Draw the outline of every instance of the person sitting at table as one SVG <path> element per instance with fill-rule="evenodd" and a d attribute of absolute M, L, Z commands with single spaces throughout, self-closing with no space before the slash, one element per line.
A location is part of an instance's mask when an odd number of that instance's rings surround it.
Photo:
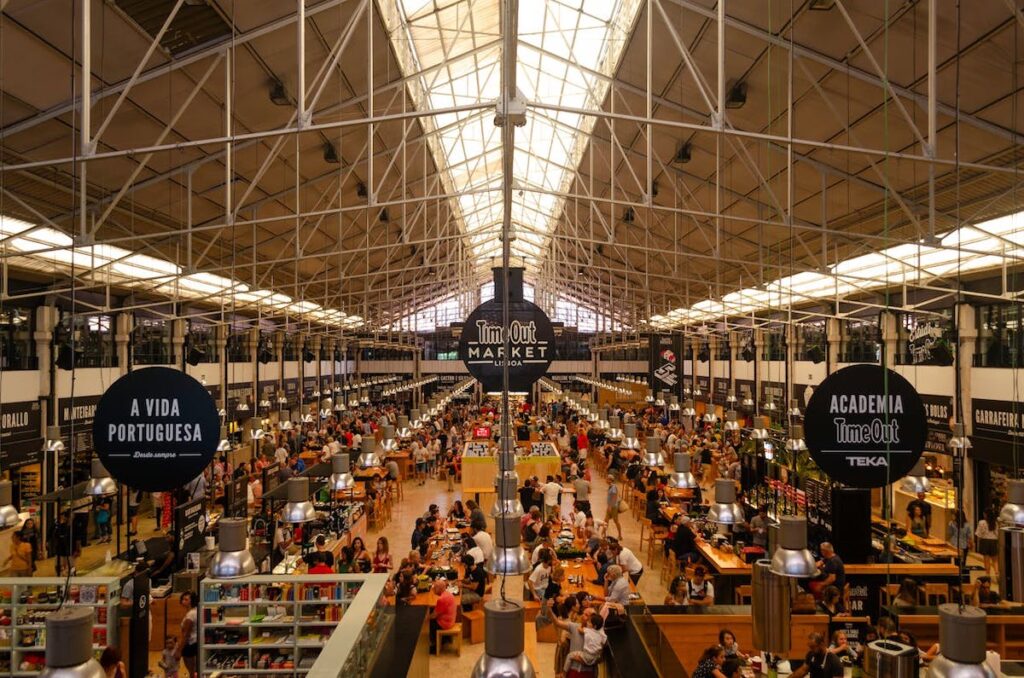
<path fill-rule="evenodd" d="M 844 671 L 838 656 L 827 651 L 826 643 L 823 635 L 817 632 L 813 632 L 808 635 L 808 651 L 803 664 L 790 674 L 790 678 L 803 678 L 808 675 L 812 678 L 824 678 L 843 677 Z"/>
<path fill-rule="evenodd" d="M 911 578 L 904 578 L 901 582 L 897 593 L 892 604 L 896 607 L 915 607 L 920 605 L 920 590 L 917 581 Z"/>
<path fill-rule="evenodd" d="M 687 604 L 685 583 L 687 579 L 682 575 L 677 575 L 670 583 L 668 593 L 665 598 L 664 605 L 673 606 L 681 606 Z"/>
<path fill-rule="evenodd" d="M 318 552 L 314 552 L 307 555 L 308 570 L 307 574 L 334 574 L 334 571 L 332 567 L 326 564 L 322 554 Z"/>
<path fill-rule="evenodd" d="M 426 555 L 427 544 L 430 534 L 426 532 L 426 521 L 421 517 L 416 519 L 414 529 L 411 538 L 411 547 L 419 551 L 421 556 Z"/>
<path fill-rule="evenodd" d="M 828 586 L 823 590 L 821 599 L 817 604 L 818 610 L 828 615 L 830 619 L 836 616 L 840 616 L 845 614 L 845 608 L 842 599 L 842 593 L 834 586 Z"/>
<path fill-rule="evenodd" d="M 450 629 L 455 623 L 457 612 L 457 606 L 454 596 L 448 589 L 448 579 L 440 578 L 433 581 L 431 591 L 437 598 L 434 608 L 430 614 L 430 651 L 433 655 L 436 651 L 435 640 L 437 636 L 437 631 Z"/>
<path fill-rule="evenodd" d="M 725 656 L 724 649 L 719 645 L 715 645 L 706 649 L 702 654 L 693 673 L 691 674 L 691 678 L 728 678 L 721 670 L 725 660 Z"/>
<path fill-rule="evenodd" d="M 668 527 L 671 523 L 661 514 L 661 501 L 667 501 L 663 490 L 655 489 L 647 490 L 645 506 L 645 517 L 650 520 L 653 526 L 664 527 Z"/>
<path fill-rule="evenodd" d="M 938 644 L 934 644 L 926 651 L 921 651 L 915 636 L 908 631 L 898 629 L 896 622 L 890 617 L 883 617 L 878 620 L 876 635 L 878 639 L 893 640 L 918 649 L 922 661 L 927 663 L 933 660 L 939 653 L 940 648 Z"/>
<path fill-rule="evenodd" d="M 461 605 L 464 611 L 469 611 L 484 598 L 487 585 L 487 574 L 484 569 L 482 562 L 477 562 L 472 555 L 464 554 L 461 559 L 465 574 L 462 583 Z"/>
<path fill-rule="evenodd" d="M 553 554 L 550 549 L 544 548 L 540 553 L 537 564 L 534 567 L 527 581 L 529 589 L 533 595 L 533 599 L 539 601 L 545 600 L 545 593 L 549 583 L 554 560 Z"/>
<path fill-rule="evenodd" d="M 457 521 L 466 520 L 468 514 L 467 514 L 465 509 L 461 500 L 456 499 L 453 504 L 448 513 L 448 519 Z"/>
<path fill-rule="evenodd" d="M 684 567 L 699 560 L 699 550 L 697 545 L 696 536 L 690 526 L 691 522 L 688 516 L 682 513 L 677 513 L 672 520 L 676 530 L 672 536 L 665 544 L 667 554 L 669 550 L 674 553 L 679 564 Z"/>
<path fill-rule="evenodd" d="M 417 590 L 414 572 L 408 568 L 404 568 L 398 574 L 399 577 L 396 589 L 396 604 L 401 605 L 411 605 L 414 601 L 417 595 Z"/>
<path fill-rule="evenodd" d="M 847 636 L 843 630 L 836 630 L 832 635 L 831 642 L 828 648 L 829 652 L 835 655 L 844 663 L 855 664 L 858 656 L 856 651 L 849 645 Z"/>
<path fill-rule="evenodd" d="M 557 559 L 552 567 L 547 588 L 544 595 L 544 599 L 553 603 L 561 596 L 563 583 L 565 579 L 565 571 L 562 565 L 558 564 Z"/>
<path fill-rule="evenodd" d="M 687 583 L 686 588 L 688 605 L 709 606 L 714 605 L 714 588 L 712 583 L 706 579 L 706 570 L 703 565 L 698 565 L 694 568 L 692 577 Z"/>
<path fill-rule="evenodd" d="M 719 642 L 723 649 L 727 659 L 734 659 L 747 660 L 748 656 L 741 651 L 737 640 L 734 633 L 728 629 L 721 629 L 718 636 Z"/>
<path fill-rule="evenodd" d="M 538 507 L 531 507 L 529 513 L 521 520 L 522 530 L 521 538 L 525 548 L 532 550 L 539 541 L 540 537 L 540 531 L 544 524 Z"/>
<path fill-rule="evenodd" d="M 471 527 L 471 532 L 472 538 L 476 546 L 480 548 L 484 561 L 490 559 L 494 549 L 493 539 L 489 533 L 484 530 L 478 530 Z"/>
<path fill-rule="evenodd" d="M 973 598 L 973 604 L 978 607 L 989 607 L 999 605 L 1002 601 L 1000 595 L 992 590 L 992 584 L 991 577 L 987 575 L 983 575 L 977 579 L 975 592 Z"/>
<path fill-rule="evenodd" d="M 547 524 L 541 527 L 538 544 L 534 548 L 531 554 L 531 565 L 536 565 L 541 551 L 546 548 L 554 552 L 554 547 L 551 536 L 551 529 Z"/>
<path fill-rule="evenodd" d="M 720 669 L 725 678 L 742 678 L 742 673 L 743 661 L 734 657 L 730 657 L 724 661 Z"/>
<path fill-rule="evenodd" d="M 422 574 L 425 569 L 419 551 L 413 550 L 407 555 L 406 562 L 416 575 Z"/>
<path fill-rule="evenodd" d="M 619 614 L 624 614 L 629 601 L 630 589 L 628 581 L 624 576 L 622 568 L 613 564 L 608 566 L 604 576 L 605 594 L 603 598 L 595 597 L 595 601 L 604 603 L 602 612 L 606 617 L 609 610 L 613 610 Z"/>

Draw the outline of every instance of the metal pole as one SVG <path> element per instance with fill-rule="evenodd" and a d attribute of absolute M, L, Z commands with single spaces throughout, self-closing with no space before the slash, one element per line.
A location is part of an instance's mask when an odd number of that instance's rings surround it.
<path fill-rule="evenodd" d="M 225 224 L 230 225 L 233 221 L 232 190 L 233 169 L 232 146 L 232 111 L 233 99 L 232 86 L 233 52 L 231 46 L 226 50 L 225 67 L 225 103 L 224 107 L 225 145 L 224 163 L 225 167 Z"/>
<path fill-rule="evenodd" d="M 296 93 L 298 112 L 297 126 L 300 130 L 309 123 L 308 115 L 306 111 L 305 57 L 305 0 L 297 0 L 297 76 L 298 80 Z"/>
<path fill-rule="evenodd" d="M 80 87 L 82 104 L 81 108 L 80 153 L 81 157 L 79 165 L 79 218 L 80 235 L 83 239 L 89 231 L 88 226 L 87 164 L 84 158 L 91 154 L 91 30 L 91 0 L 82 0 L 81 5 L 81 83 Z"/>
<path fill-rule="evenodd" d="M 924 155 L 930 158 L 936 158 L 937 130 L 937 51 L 936 47 L 937 35 L 937 5 L 936 0 L 929 0 L 928 11 L 928 99 L 927 110 L 928 140 L 924 150 Z M 936 211 L 935 200 L 935 164 L 928 164 L 928 198 L 929 220 L 929 236 L 934 239 Z"/>

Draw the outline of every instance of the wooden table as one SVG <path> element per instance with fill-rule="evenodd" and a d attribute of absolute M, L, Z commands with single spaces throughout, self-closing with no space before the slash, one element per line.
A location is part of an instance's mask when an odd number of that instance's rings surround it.
<path fill-rule="evenodd" d="M 692 489 L 667 488 L 665 490 L 667 499 L 671 502 L 687 502 L 692 501 L 694 494 Z"/>
<path fill-rule="evenodd" d="M 594 598 L 605 598 L 605 586 L 593 582 L 597 579 L 596 563 L 588 558 L 560 561 L 565 571 L 566 578 L 562 585 L 562 594 L 574 594 L 582 590 Z M 570 577 L 583 576 L 583 585 L 573 584 L 569 582 Z M 624 571 L 623 575 L 629 583 L 631 593 L 637 593 L 637 589 Z M 648 571 L 647 576 L 651 576 Z"/>
<path fill-rule="evenodd" d="M 352 474 L 355 479 L 363 481 L 367 480 L 371 480 L 378 477 L 386 477 L 388 473 L 386 469 L 379 467 L 371 467 L 363 469 L 361 468 L 353 471 Z"/>
<path fill-rule="evenodd" d="M 404 451 L 390 453 L 386 455 L 386 460 L 394 460 L 398 464 L 400 477 L 401 481 L 412 477 L 413 463 L 409 452 Z"/>
<path fill-rule="evenodd" d="M 339 490 L 334 493 L 336 500 L 343 501 L 365 501 L 367 497 L 367 492 L 364 483 L 356 483 L 350 490 Z"/>

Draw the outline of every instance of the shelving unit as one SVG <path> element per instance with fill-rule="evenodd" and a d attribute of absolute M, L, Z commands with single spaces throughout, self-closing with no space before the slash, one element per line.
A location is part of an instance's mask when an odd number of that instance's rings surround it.
<path fill-rule="evenodd" d="M 206 676 L 248 675 L 258 673 L 299 676 L 305 675 L 314 664 L 321 650 L 355 598 L 364 582 L 340 575 L 256 575 L 232 580 L 204 579 L 200 584 L 200 674 Z"/>
<path fill-rule="evenodd" d="M 37 676 L 44 665 L 46 643 L 45 622 L 48 615 L 59 608 L 65 585 L 68 585 L 68 594 L 65 606 L 85 606 L 95 608 L 95 621 L 93 629 L 93 650 L 97 657 L 107 645 L 116 645 L 120 580 L 115 577 L 72 577 L 69 582 L 66 578 L 48 577 L 28 578 L 0 578 L 0 675 L 23 676 Z"/>

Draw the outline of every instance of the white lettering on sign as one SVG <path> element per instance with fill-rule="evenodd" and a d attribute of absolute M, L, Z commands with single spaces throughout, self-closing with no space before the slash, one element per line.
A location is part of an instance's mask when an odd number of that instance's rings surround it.
<path fill-rule="evenodd" d="M 975 419 L 976 423 L 989 426 L 993 426 L 1016 429 L 1020 427 L 1019 413 L 1010 411 L 977 409 L 975 412 Z"/>
<path fill-rule="evenodd" d="M 508 341 L 512 344 L 537 344 L 536 331 L 536 325 L 534 321 L 523 323 L 514 319 L 509 326 Z M 481 319 L 476 322 L 478 332 L 479 342 L 483 344 L 504 344 L 504 326 L 492 324 L 485 319 Z"/>
<path fill-rule="evenodd" d="M 899 428 L 896 420 L 887 423 L 880 419 L 876 419 L 869 423 L 863 424 L 855 424 L 849 423 L 843 418 L 835 418 L 834 423 L 836 430 L 836 441 L 840 444 L 873 444 L 877 445 L 890 444 L 895 444 L 899 442 Z"/>
<path fill-rule="evenodd" d="M 509 325 L 508 338 L 509 349 L 508 363 L 512 366 L 534 363 L 547 363 L 548 341 L 538 341 L 536 323 L 532 321 L 524 323 L 514 319 Z M 467 362 L 481 364 L 492 363 L 499 364 L 506 359 L 504 345 L 505 339 L 504 326 L 491 323 L 484 319 L 476 320 L 479 341 L 467 341 Z"/>
<path fill-rule="evenodd" d="M 898 395 L 833 395 L 830 404 L 830 414 L 902 414 L 904 410 L 902 396 Z"/>
<path fill-rule="evenodd" d="M 130 411 L 131 416 L 141 416 L 141 410 L 145 410 L 145 416 L 150 417 L 175 417 L 180 416 L 180 407 L 176 398 L 158 398 L 156 399 L 143 399 L 143 405 L 140 409 L 139 399 L 133 399 Z"/>
<path fill-rule="evenodd" d="M 90 419 L 94 417 L 97 406 L 95 403 L 90 405 L 83 405 L 71 407 L 65 407 L 63 411 L 64 416 L 64 420 L 70 421 L 71 420 Z"/>
<path fill-rule="evenodd" d="M 200 424 L 188 423 L 139 423 L 131 424 L 121 423 L 117 424 L 111 423 L 108 427 L 108 439 L 112 442 L 129 443 L 198 442 L 202 442 L 202 434 Z"/>
<path fill-rule="evenodd" d="M 0 419 L 0 428 L 7 429 L 27 427 L 29 423 L 29 412 L 12 412 L 10 413 L 4 413 Z"/>

